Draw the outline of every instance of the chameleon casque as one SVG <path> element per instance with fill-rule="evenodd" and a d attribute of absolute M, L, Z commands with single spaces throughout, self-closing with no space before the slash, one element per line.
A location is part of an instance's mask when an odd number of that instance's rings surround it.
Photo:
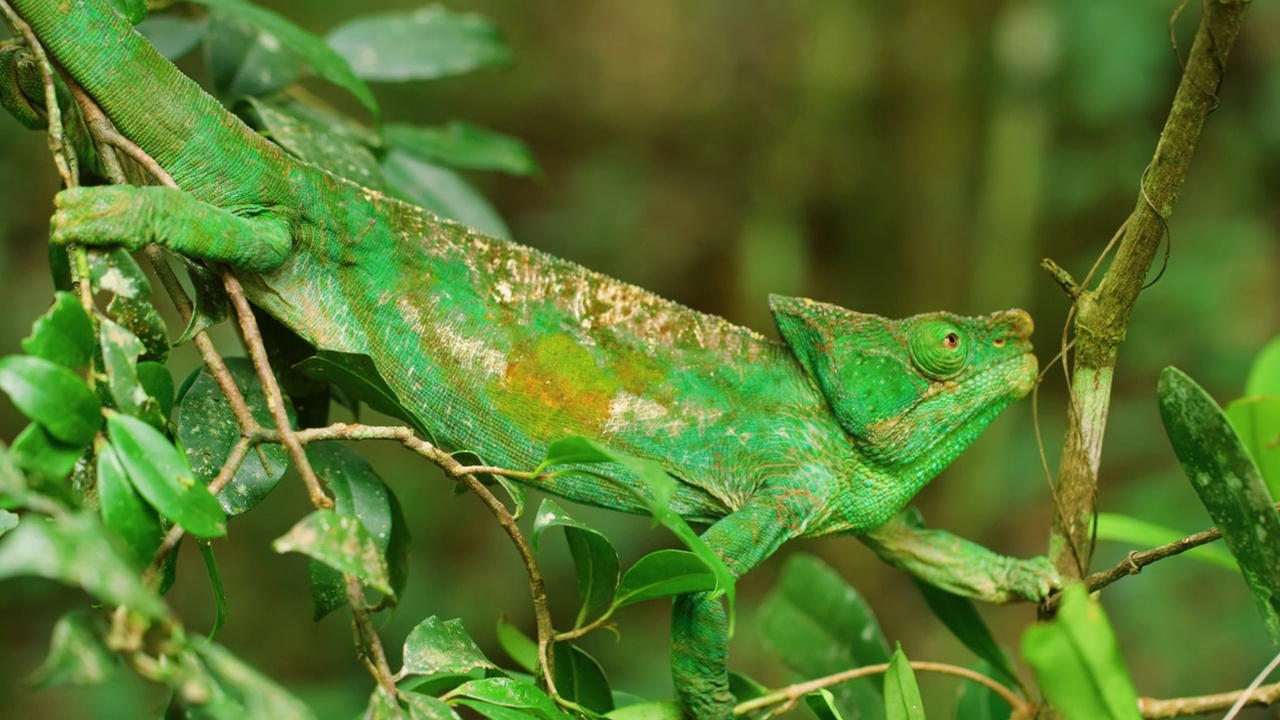
<path fill-rule="evenodd" d="M 164 59 L 103 0 L 10 0 L 64 73 L 96 100 L 119 131 L 158 161 L 181 188 L 110 186 L 65 190 L 57 196 L 53 241 L 138 248 L 154 241 L 182 254 L 231 266 L 253 301 L 318 348 L 370 356 L 380 374 L 438 446 L 473 452 L 490 464 L 520 469 L 537 466 L 549 442 L 567 435 L 585 435 L 623 453 L 656 460 L 680 482 L 671 507 L 690 521 L 709 524 L 703 538 L 738 576 L 760 563 L 789 538 L 853 534 L 890 563 L 952 592 L 995 602 L 1042 598 L 1058 580 L 1046 559 L 1014 560 L 940 531 L 917 527 L 899 514 L 918 490 L 953 460 L 1003 408 L 1032 389 L 1037 367 L 1029 342 L 1032 320 L 1019 309 L 971 319 L 940 312 L 894 321 L 800 298 L 769 298 L 783 343 L 521 245 L 487 236 L 304 163 L 257 134 Z M 704 593 L 680 596 L 674 604 L 672 664 L 677 693 L 685 709 L 697 718 L 727 718 L 734 702 L 727 685 L 727 627 L 723 605 Z M 567 474 L 540 481 L 535 486 L 574 501 L 629 512 L 645 512 L 633 498 L 589 476 Z"/>

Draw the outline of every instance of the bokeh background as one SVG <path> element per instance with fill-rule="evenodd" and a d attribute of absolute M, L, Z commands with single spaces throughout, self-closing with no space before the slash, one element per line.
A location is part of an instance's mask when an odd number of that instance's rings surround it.
<path fill-rule="evenodd" d="M 518 240 L 772 334 L 766 293 L 803 295 L 893 317 L 942 308 L 971 315 L 1016 306 L 1034 314 L 1042 366 L 1056 354 L 1070 303 L 1038 263 L 1049 256 L 1081 279 L 1131 209 L 1180 72 L 1168 25 L 1177 0 L 928 0 L 899 4 L 849 0 L 645 0 L 474 1 L 445 4 L 494 18 L 515 50 L 515 66 L 432 83 L 374 85 L 388 119 L 426 123 L 462 118 L 526 139 L 544 168 L 540 179 L 469 175 L 504 216 Z M 1163 436 L 1154 398 L 1156 373 L 1170 363 L 1187 371 L 1224 403 L 1240 394 L 1251 359 L 1280 326 L 1280 7 L 1257 2 L 1247 21 L 1170 227 L 1168 267 L 1139 301 L 1122 348 L 1102 465 L 1101 507 L 1191 531 L 1210 525 Z M 313 624 L 303 558 L 271 553 L 268 544 L 308 510 L 303 491 L 288 477 L 262 508 L 232 523 L 230 539 L 215 544 L 232 612 L 220 641 L 312 702 L 323 717 L 353 717 L 371 687 L 353 656 L 344 612 Z M 1273 653 L 1240 577 L 1184 559 L 1174 558 L 1109 588 L 1103 597 L 1141 695 L 1168 697 L 1243 688 Z M 491 630 L 501 615 L 532 632 L 527 584 L 514 552 L 482 506 L 405 452 L 369 452 L 405 506 L 415 541 L 410 585 L 400 609 L 380 620 L 391 653 L 424 616 L 460 617 L 493 658 L 501 658 Z M 1033 429 L 1038 422 L 1049 468 L 1056 471 L 1065 416 L 1063 372 L 1048 366 L 1037 400 L 1012 407 L 966 455 L 918 496 L 928 521 L 1011 555 L 1045 553 L 1052 500 Z M 54 619 L 86 598 L 44 580 L 0 583 L 0 716 L 63 718 L 156 717 L 164 694 L 122 673 L 107 688 L 33 693 L 19 683 L 42 659 Z M 53 292 L 45 265 L 45 238 L 56 180 L 43 139 L 5 117 L 0 122 L 0 354 L 13 352 Z M 907 577 L 886 567 L 851 538 L 789 544 L 787 548 L 820 554 L 869 599 L 887 633 L 911 658 L 969 664 L 972 658 L 929 613 Z M 601 660 L 615 687 L 651 697 L 668 695 L 667 603 L 653 602 L 623 612 L 619 640 L 603 633 L 585 643 Z M 753 614 L 782 564 L 776 558 L 744 578 L 731 666 L 776 686 L 791 679 L 760 636 Z M 640 518 L 575 509 L 575 514 L 609 533 L 627 561 L 672 540 Z M 186 547 L 173 597 L 193 633 L 208 629 L 213 607 L 199 557 Z M 262 2 L 320 34 L 353 15 L 350 2 Z M 560 618 L 571 618 L 577 597 L 568 556 L 554 537 L 542 553 Z M 1026 605 L 981 609 L 1002 643 L 1014 649 L 1035 611 Z M 953 679 L 925 676 L 926 708 L 944 718 L 958 687 Z M 1191 3 L 1173 29 L 1180 53 L 1189 47 L 1199 3 Z M 1104 542 L 1095 556 L 1095 570 L 1118 561 L 1130 547 Z M 0 399 L 0 438 L 12 439 L 23 423 Z M 418 2 L 366 0 L 359 12 L 412 9 Z M 201 77 L 197 57 L 183 67 Z"/>

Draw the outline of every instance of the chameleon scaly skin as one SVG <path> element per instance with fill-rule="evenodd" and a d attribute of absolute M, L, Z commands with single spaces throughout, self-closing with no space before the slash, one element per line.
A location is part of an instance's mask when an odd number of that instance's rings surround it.
<path fill-rule="evenodd" d="M 516 468 L 536 467 L 550 441 L 566 435 L 587 435 L 618 451 L 658 461 L 680 482 L 671 506 L 688 520 L 711 524 L 703 537 L 738 576 L 760 563 L 791 537 L 858 534 L 886 560 L 944 588 L 992 601 L 1041 598 L 1057 581 L 1046 560 L 1011 560 L 944 533 L 920 528 L 896 517 L 918 490 L 959 454 L 1001 409 L 1030 391 L 1036 371 L 1029 316 L 1017 310 L 971 319 L 940 312 L 894 321 L 794 297 L 769 300 L 785 344 L 521 245 L 492 238 L 299 161 L 251 131 L 158 54 L 101 0 L 10 0 L 65 72 L 93 96 L 117 128 L 160 163 L 183 190 L 115 186 L 68 190 L 58 194 L 53 241 L 137 247 L 150 242 L 233 267 L 253 301 L 319 348 L 367 355 L 416 421 L 443 449 L 471 451 L 490 464 Z M 727 633 L 724 609 L 702 593 L 678 598 L 674 611 L 672 664 L 679 698 L 695 718 L 728 718 L 733 707 L 726 672 Z M 628 512 L 644 512 L 627 493 L 588 477 L 573 474 L 539 482 L 537 486 L 575 501 Z M 618 483 L 639 482 L 619 469 Z"/>

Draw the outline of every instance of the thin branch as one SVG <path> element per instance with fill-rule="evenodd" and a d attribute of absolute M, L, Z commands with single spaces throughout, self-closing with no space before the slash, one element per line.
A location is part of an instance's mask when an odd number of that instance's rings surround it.
<path fill-rule="evenodd" d="M 855 668 L 806 682 L 792 685 L 739 704 L 734 709 L 734 715 L 740 716 L 776 705 L 786 708 L 793 706 L 808 693 L 852 680 L 885 673 L 891 666 L 887 663 Z M 953 675 L 978 683 L 1000 696 L 1013 709 L 1015 716 L 1028 714 L 1030 706 L 1026 700 L 990 677 L 967 668 L 941 663 L 925 661 L 908 661 L 914 671 Z"/>
<path fill-rule="evenodd" d="M 1241 707 L 1258 706 L 1269 706 L 1280 701 L 1280 682 L 1248 690 L 1241 690 L 1200 696 L 1162 700 L 1151 698 L 1139 698 L 1139 711 L 1145 719 L 1160 719 L 1199 715 L 1226 710 L 1243 700 Z"/>

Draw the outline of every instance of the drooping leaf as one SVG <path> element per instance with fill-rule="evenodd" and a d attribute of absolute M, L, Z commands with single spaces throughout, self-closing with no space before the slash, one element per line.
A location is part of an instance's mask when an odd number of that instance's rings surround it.
<path fill-rule="evenodd" d="M 494 237 L 509 239 L 513 236 L 499 214 L 487 200 L 456 172 L 432 163 L 420 160 L 402 151 L 393 149 L 383 159 L 383 171 L 387 186 L 393 195 L 432 212 L 439 216 L 477 229 Z"/>
<path fill-rule="evenodd" d="M 191 341 L 197 334 L 227 319 L 231 313 L 230 301 L 222 278 L 210 269 L 183 257 L 183 264 L 194 291 L 194 306 L 192 314 L 182 334 L 174 345 L 179 346 Z"/>
<path fill-rule="evenodd" d="M 533 673 L 538 663 L 538 644 L 504 618 L 500 617 L 497 624 L 496 633 L 498 643 L 511 659 L 526 672 Z"/>
<path fill-rule="evenodd" d="M 1203 389 L 1181 371 L 1168 366 L 1160 375 L 1158 390 L 1161 417 L 1173 448 L 1199 497 L 1223 535 L 1225 543 L 1239 564 L 1244 578 L 1254 596 L 1273 643 L 1280 643 L 1280 517 L 1255 465 L 1221 409 Z"/>
<path fill-rule="evenodd" d="M 454 697 L 469 698 L 480 702 L 476 703 L 466 702 L 461 703 L 482 713 L 487 712 L 483 705 L 489 705 L 519 710 L 523 717 L 539 718 L 543 720 L 568 720 L 569 716 L 560 710 L 553 700 L 533 685 L 504 677 L 493 677 L 466 682 L 451 692 Z"/>
<path fill-rule="evenodd" d="M 626 571 L 619 583 L 613 605 L 619 607 L 654 598 L 697 592 L 708 592 L 716 589 L 716 577 L 703 559 L 691 552 L 670 549 L 656 551 L 642 557 Z"/>
<path fill-rule="evenodd" d="M 151 287 L 146 275 L 127 250 L 117 247 L 91 251 L 89 255 L 92 286 L 96 289 L 111 293 L 113 297 L 106 307 L 106 315 L 140 339 L 146 349 L 141 359 L 162 362 L 167 360 L 170 346 L 166 326 L 163 319 L 151 302 Z"/>
<path fill-rule="evenodd" d="M 1027 629 L 1023 636 L 1022 655 L 1035 672 L 1039 688 L 1049 702 L 1068 720 L 1138 720 L 1141 716 L 1135 691 L 1106 616 L 1099 604 L 1089 598 L 1083 586 L 1076 584 L 1065 588 L 1057 616 L 1053 621 L 1037 624 Z"/>
<path fill-rule="evenodd" d="M 1148 521 L 1117 513 L 1097 513 L 1096 536 L 1098 540 L 1120 542 L 1140 547 L 1156 547 L 1177 541 L 1189 534 Z M 1194 558 L 1207 564 L 1231 571 L 1238 571 L 1239 566 L 1230 554 L 1217 545 L 1203 545 L 1186 551 L 1182 555 Z"/>
<path fill-rule="evenodd" d="M 363 583 L 385 594 L 392 594 L 387 572 L 386 562 L 373 537 L 355 516 L 341 515 L 332 510 L 316 510 L 298 522 L 283 536 L 274 541 L 273 548 L 278 553 L 298 552 L 320 561 L 341 572 L 354 575 Z"/>
<path fill-rule="evenodd" d="M 884 677 L 884 699 L 886 720 L 926 720 L 915 675 L 900 647 L 895 650 Z"/>
<path fill-rule="evenodd" d="M 1005 699 L 981 683 L 969 681 L 962 684 L 959 698 L 956 704 L 955 720 L 1010 720 L 1012 708 Z M 1003 684 L 1010 687 L 1003 677 L 1003 673 L 996 671 L 984 661 L 980 661 L 974 666 L 974 670 Z"/>
<path fill-rule="evenodd" d="M 202 368 L 187 385 L 178 403 L 176 434 L 197 477 L 205 483 L 212 481 L 220 472 L 228 456 L 241 437 L 241 429 L 218 384 L 206 369 Z M 228 515 L 240 514 L 254 507 L 275 488 L 288 466 L 287 452 L 280 445 L 262 444 L 253 449 L 238 468 L 233 479 L 216 497 Z M 226 366 L 256 422 L 265 428 L 275 428 L 275 422 L 266 399 L 265 393 L 251 362 L 246 358 L 226 358 Z M 291 406 L 286 397 L 286 411 L 291 423 L 296 419 Z"/>
<path fill-rule="evenodd" d="M 547 497 L 540 505 L 534 521 L 532 540 L 536 551 L 541 534 L 549 527 L 563 526 L 578 579 L 578 586 L 583 602 L 576 625 L 581 627 L 589 611 L 610 603 L 618 586 L 620 569 L 616 551 L 604 535 L 570 517 L 556 502 Z"/>
<path fill-rule="evenodd" d="M 144 361 L 138 363 L 136 368 L 138 379 L 145 393 L 157 401 L 159 414 L 166 422 L 171 415 L 174 403 L 174 385 L 172 376 L 166 366 L 156 362 Z"/>
<path fill-rule="evenodd" d="M 203 38 L 209 25 L 205 18 L 192 18 L 173 15 L 156 15 L 147 18 L 135 27 L 156 49 L 160 54 L 171 61 L 176 62 L 197 46 Z"/>
<path fill-rule="evenodd" d="M 493 170 L 519 176 L 536 175 L 541 171 L 530 149 L 520 140 L 459 120 L 452 120 L 443 126 L 430 127 L 390 124 L 385 129 L 387 144 L 427 161 L 462 169 Z"/>
<path fill-rule="evenodd" d="M 1011 661 L 1001 648 L 970 600 L 951 593 L 924 582 L 912 576 L 913 581 L 932 612 L 969 650 L 1003 674 L 1006 679 L 1016 683 L 1017 675 Z"/>
<path fill-rule="evenodd" d="M 64 443 L 55 438 L 38 423 L 30 423 L 15 439 L 11 449 L 12 458 L 20 467 L 38 478 L 49 481 L 63 480 L 69 476 L 83 453 L 83 446 Z"/>
<path fill-rule="evenodd" d="M 614 709 L 614 704 L 609 684 L 602 668 L 596 660 L 576 645 L 560 641 L 553 646 L 554 673 L 557 692 L 562 696 L 593 712 L 606 713 Z"/>
<path fill-rule="evenodd" d="M 108 443 L 101 443 L 97 448 L 97 486 L 100 512 L 105 526 L 117 535 L 129 550 L 135 566 L 139 570 L 146 567 L 152 560 L 163 539 L 164 530 L 154 508 L 146 503 L 136 492 L 116 454 L 114 447 Z"/>
<path fill-rule="evenodd" d="M 496 666 L 485 657 L 458 619 L 443 621 L 432 615 L 416 626 L 406 639 L 403 652 L 404 663 L 400 675 L 426 675 L 443 674 L 466 675 L 478 670 L 497 670 Z"/>
<path fill-rule="evenodd" d="M 348 91 L 376 117 L 380 114 L 380 109 L 368 86 L 356 75 L 341 54 L 337 53 L 321 39 L 301 28 L 281 15 L 243 0 L 192 0 L 231 15 L 259 29 L 263 34 L 264 44 L 270 47 L 272 38 L 277 45 L 285 47 L 302 58 L 318 76 Z"/>
<path fill-rule="evenodd" d="M 215 612 L 214 623 L 207 636 L 211 640 L 216 639 L 228 616 L 229 611 L 223 584 L 211 543 L 207 541 L 200 541 L 199 547 L 210 581 L 213 597 Z"/>
<path fill-rule="evenodd" d="M 100 600 L 114 606 L 126 606 L 150 619 L 162 619 L 168 614 L 165 606 L 141 581 L 134 566 L 120 554 L 109 536 L 91 513 L 67 514 L 52 521 L 33 514 L 23 518 L 18 527 L 0 538 L 0 579 L 24 576 L 43 577 L 81 588 Z"/>
<path fill-rule="evenodd" d="M 844 720 L 835 702 L 835 698 L 831 691 L 825 688 L 819 688 L 818 690 L 806 694 L 804 698 L 807 707 L 821 720 Z"/>
<path fill-rule="evenodd" d="M 870 607 L 863 598 L 836 573 L 817 558 L 809 555 L 796 554 L 789 557 L 783 567 L 776 586 L 760 607 L 760 617 L 766 640 L 782 657 L 784 663 L 800 678 L 811 679 L 851 668 L 888 662 L 890 657 L 887 642 Z M 848 717 L 881 717 L 884 712 L 881 696 L 882 684 L 864 678 L 831 687 L 838 708 Z"/>
<path fill-rule="evenodd" d="M 207 538 L 224 536 L 226 531 L 225 515 L 222 508 L 206 486 L 196 479 L 185 459 L 168 439 L 152 426 L 139 419 L 114 413 L 107 422 L 111 443 L 132 484 L 153 507 L 196 537 Z"/>
<path fill-rule="evenodd" d="M 30 335 L 20 342 L 24 353 L 42 358 L 72 370 L 80 370 L 88 366 L 93 356 L 95 341 L 92 322 L 77 298 L 69 292 L 57 291 L 52 307 L 46 313 L 35 321 Z"/>
<path fill-rule="evenodd" d="M 294 367 L 309 377 L 336 385 L 344 392 L 349 401 L 363 402 L 376 411 L 403 420 L 428 437 L 415 415 L 401 404 L 395 394 L 377 372 L 372 360 L 369 356 L 321 351 L 317 355 L 299 363 Z M 351 407 L 354 414 L 358 408 Z"/>
<path fill-rule="evenodd" d="M 439 5 L 432 5 L 410 12 L 378 14 L 355 18 L 334 29 L 326 38 L 330 46 L 349 61 L 356 74 L 367 80 L 384 81 L 428 80 L 460 74 L 485 66 L 504 66 L 511 63 L 511 55 L 497 28 L 487 19 L 479 15 L 455 13 Z"/>
<path fill-rule="evenodd" d="M 26 416 L 39 424 L 55 438 L 67 444 L 82 447 L 88 444 L 101 425 L 101 406 L 97 398 L 82 379 L 64 367 L 39 357 L 14 355 L 0 358 L 0 387 L 10 398 L 16 408 Z"/>
<path fill-rule="evenodd" d="M 98 618 L 84 611 L 74 611 L 63 616 L 55 623 L 48 656 L 44 662 L 27 680 L 37 689 L 71 685 L 86 686 L 100 684 L 119 664 L 118 658 L 104 643 L 103 638 L 108 630 Z"/>

